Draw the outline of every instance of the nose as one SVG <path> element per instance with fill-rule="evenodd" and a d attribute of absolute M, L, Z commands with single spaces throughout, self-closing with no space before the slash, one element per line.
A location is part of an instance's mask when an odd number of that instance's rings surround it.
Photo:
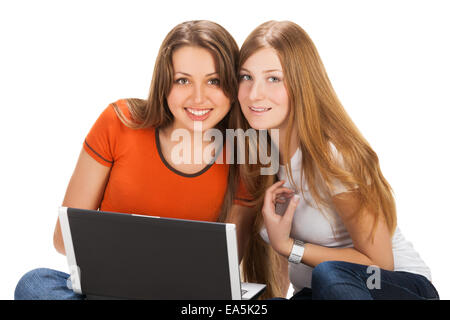
<path fill-rule="evenodd" d="M 205 99 L 205 90 L 202 85 L 198 85 L 196 86 L 195 86 L 193 95 L 194 101 L 195 104 L 199 104 L 199 105 L 203 103 Z"/>
<path fill-rule="evenodd" d="M 263 83 L 262 83 L 259 81 L 254 81 L 250 89 L 249 96 L 250 100 L 257 101 L 255 100 L 260 100 L 264 98 L 264 90 Z"/>

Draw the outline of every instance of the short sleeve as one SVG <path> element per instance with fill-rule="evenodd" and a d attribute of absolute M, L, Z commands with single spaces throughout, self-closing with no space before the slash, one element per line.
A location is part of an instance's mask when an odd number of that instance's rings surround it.
<path fill-rule="evenodd" d="M 250 207 L 254 207 L 250 203 L 253 199 L 243 183 L 242 179 L 240 179 L 239 182 L 238 189 L 237 189 L 233 203 L 236 204 L 243 206 Z"/>
<path fill-rule="evenodd" d="M 110 167 L 114 164 L 114 152 L 116 144 L 117 133 L 120 120 L 116 114 L 112 104 L 103 111 L 90 130 L 84 141 L 83 147 L 86 152 L 99 163 L 105 166 Z"/>

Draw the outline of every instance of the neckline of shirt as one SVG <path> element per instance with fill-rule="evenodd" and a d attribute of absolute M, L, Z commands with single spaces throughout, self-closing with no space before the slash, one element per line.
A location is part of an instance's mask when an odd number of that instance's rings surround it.
<path fill-rule="evenodd" d="M 292 170 L 299 170 L 301 167 L 301 153 L 300 148 L 297 148 L 297 149 L 294 154 L 291 158 L 290 161 L 290 165 Z M 280 170 L 278 171 L 283 171 L 283 173 L 286 169 L 286 165 L 284 165 L 280 164 Z"/>
<path fill-rule="evenodd" d="M 163 163 L 169 170 L 178 175 L 183 177 L 192 178 L 197 177 L 201 175 L 210 169 L 214 164 L 220 154 L 221 154 L 223 146 L 222 145 L 220 149 L 213 161 L 201 170 L 199 172 L 193 173 L 191 174 L 182 172 L 176 169 L 169 164 L 164 157 L 161 148 L 159 136 L 159 128 L 155 128 L 155 140 L 158 153 L 159 157 Z"/>

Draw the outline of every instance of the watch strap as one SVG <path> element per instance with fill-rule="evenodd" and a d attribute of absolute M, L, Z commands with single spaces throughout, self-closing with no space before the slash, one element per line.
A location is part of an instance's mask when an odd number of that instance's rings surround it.
<path fill-rule="evenodd" d="M 302 241 L 298 240 L 294 240 L 294 242 L 288 261 L 296 264 L 300 263 L 302 259 L 304 251 L 304 247 L 305 243 Z"/>

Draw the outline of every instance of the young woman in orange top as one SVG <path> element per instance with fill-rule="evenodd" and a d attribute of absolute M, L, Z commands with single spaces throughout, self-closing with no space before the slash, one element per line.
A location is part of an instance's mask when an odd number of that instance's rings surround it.
<path fill-rule="evenodd" d="M 202 157 L 199 162 L 194 159 L 196 152 L 200 151 L 202 155 L 210 142 L 195 143 L 196 125 L 201 124 L 200 134 L 213 127 L 224 133 L 226 128 L 230 128 L 233 114 L 240 111 L 237 102 L 237 78 L 235 73 L 238 57 L 238 48 L 232 36 L 220 25 L 207 21 L 189 21 L 176 26 L 166 37 L 161 46 L 156 62 L 148 100 L 132 99 L 120 100 L 108 106 L 100 116 L 85 139 L 78 162 L 67 189 L 62 206 L 88 209 L 206 221 L 225 221 L 237 224 L 238 247 L 240 259 L 253 218 L 252 209 L 234 197 L 245 198 L 245 193 L 237 190 L 239 186 L 236 167 L 224 161 L 213 161 L 225 154 L 225 148 L 210 152 L 210 158 Z M 18 282 L 15 293 L 15 299 L 84 299 L 84 296 L 76 294 L 66 285 L 69 274 L 44 268 L 30 271 Z M 176 149 L 180 143 L 171 137 L 180 129 L 189 133 L 188 150 L 182 150 L 189 155 L 184 163 L 176 160 Z M 58 252 L 65 254 L 59 220 L 54 231 L 54 246 Z"/>

